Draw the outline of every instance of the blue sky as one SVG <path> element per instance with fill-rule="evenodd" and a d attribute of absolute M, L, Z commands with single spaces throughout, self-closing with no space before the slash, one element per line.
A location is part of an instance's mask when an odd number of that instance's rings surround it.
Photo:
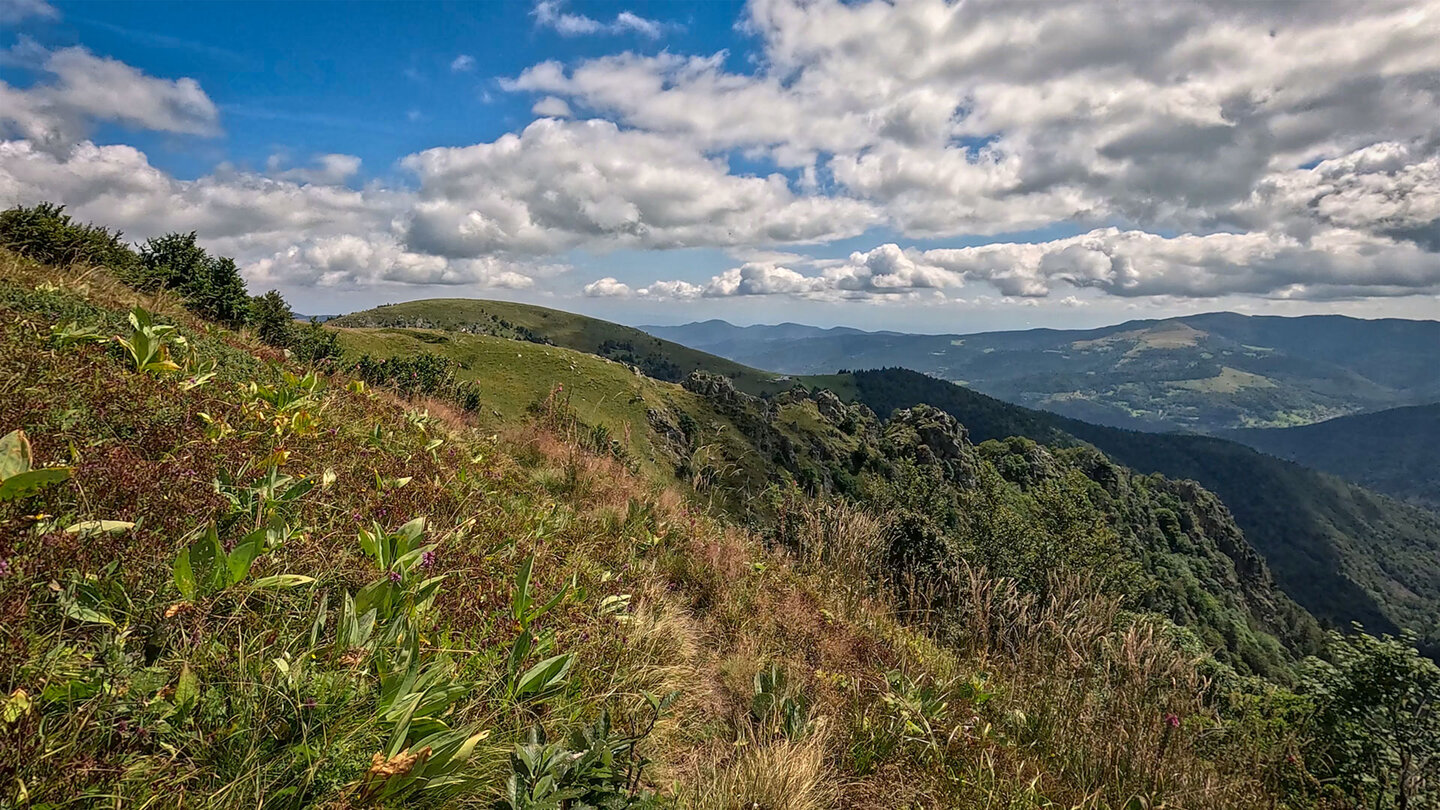
<path fill-rule="evenodd" d="M 253 288 L 279 288 L 304 312 L 335 312 L 385 301 L 460 295 L 522 299 L 641 324 L 719 317 L 742 323 L 784 320 L 928 331 L 1083 325 L 1208 310 L 1433 317 L 1440 312 L 1440 99 L 1440 13 L 1432 0 L 1386 8 L 1337 5 L 1328 16 L 1277 3 L 1235 14 L 1200 0 L 1166 9 L 1064 0 L 1028 9 L 989 0 L 703 3 L 82 3 L 0 0 L 0 205 L 57 199 L 85 218 L 120 226 L 135 238 L 194 228 L 212 249 L 237 257 Z"/>
<path fill-rule="evenodd" d="M 492 139 L 530 123 L 531 98 L 500 91 L 496 78 L 516 75 L 536 61 L 536 54 L 564 54 L 568 59 L 602 55 L 616 44 L 647 54 L 674 47 L 708 53 L 729 48 L 742 60 L 747 39 L 731 29 L 741 4 L 716 2 L 681 8 L 671 3 L 629 5 L 647 17 L 674 23 L 663 40 L 634 35 L 596 39 L 568 37 L 534 24 L 531 7 L 520 3 L 292 3 L 218 2 L 54 3 L 63 20 L 27 32 L 48 46 L 82 45 L 158 76 L 193 76 L 220 108 L 225 134 L 206 143 L 170 144 L 157 134 L 102 127 L 99 137 L 144 147 L 154 163 L 179 177 L 193 178 L 209 172 L 218 159 L 260 170 L 272 155 L 289 153 L 301 161 L 314 153 L 346 153 L 363 158 L 360 178 L 392 177 L 396 158 L 434 146 L 461 146 Z M 606 15 L 603 4 L 574 4 L 573 12 Z M 462 55 L 473 61 L 462 70 L 451 69 Z M 23 71 L 6 71 L 23 80 Z"/>

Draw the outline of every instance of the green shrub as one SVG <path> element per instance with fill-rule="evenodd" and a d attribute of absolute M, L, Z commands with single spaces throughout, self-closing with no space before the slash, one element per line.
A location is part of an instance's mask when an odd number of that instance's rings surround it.
<path fill-rule="evenodd" d="M 596 723 L 573 731 L 566 742 L 547 742 L 542 727 L 533 727 L 527 742 L 516 746 L 511 756 L 511 773 L 502 796 L 494 805 L 499 810 L 546 810 L 559 807 L 588 807 L 618 810 L 647 810 L 661 807 L 661 801 L 650 791 L 639 788 L 640 774 L 647 761 L 635 752 L 636 745 L 646 736 L 624 737 L 612 731 L 608 714 L 603 713 Z"/>
<path fill-rule="evenodd" d="M 337 333 L 325 329 L 315 320 L 303 326 L 295 322 L 294 313 L 279 291 L 272 290 L 263 295 L 251 298 L 247 312 L 246 324 L 263 342 L 275 347 L 289 350 L 293 358 L 304 364 L 332 366 L 341 356 Z"/>
<path fill-rule="evenodd" d="M 231 326 L 237 326 L 245 322 L 250 305 L 250 300 L 233 258 L 213 257 L 197 243 L 196 232 L 185 234 L 173 233 L 147 241 L 141 248 L 138 267 L 128 274 L 122 274 L 122 280 L 143 291 L 170 289 L 180 294 L 188 308 L 200 316 Z"/>
<path fill-rule="evenodd" d="M 275 290 L 271 290 L 263 295 L 251 297 L 247 313 L 247 324 L 262 341 L 270 345 L 283 348 L 288 347 L 294 326 L 294 316 L 292 310 L 279 292 Z"/>
<path fill-rule="evenodd" d="M 439 355 L 423 354 L 407 357 L 394 357 L 377 360 L 366 354 L 350 366 L 350 371 L 368 384 L 391 388 L 406 396 L 437 396 L 449 398 L 467 411 L 479 410 L 481 393 L 474 383 L 457 379 L 455 362 Z"/>
<path fill-rule="evenodd" d="M 296 360 L 305 363 L 330 366 L 336 363 L 343 353 L 339 345 L 339 335 L 334 331 L 324 329 L 318 321 L 313 320 L 304 326 L 292 324 L 287 346 Z"/>
<path fill-rule="evenodd" d="M 121 232 L 75 221 L 64 212 L 64 206 L 47 202 L 32 206 L 17 206 L 0 213 L 0 246 L 42 263 L 63 267 L 82 265 L 106 266 L 122 274 L 130 273 L 138 263 L 138 257 L 133 249 L 123 241 Z"/>
<path fill-rule="evenodd" d="M 1336 790 L 1358 806 L 1379 808 L 1434 807 L 1440 804 L 1440 783 L 1436 777 L 1440 742 L 1440 666 L 1416 652 L 1414 635 L 1374 637 L 1359 631 L 1349 636 L 1333 633 L 1329 653 L 1332 660 L 1308 659 L 1300 691 L 1316 702 L 1315 735 L 1308 758 L 1329 788 Z"/>

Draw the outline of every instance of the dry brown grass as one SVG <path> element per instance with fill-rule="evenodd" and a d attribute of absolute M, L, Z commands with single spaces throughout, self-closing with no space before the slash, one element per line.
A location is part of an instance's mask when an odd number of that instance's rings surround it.
<path fill-rule="evenodd" d="M 1204 698 L 1209 684 L 1198 672 L 1197 663 L 1151 619 L 1124 614 L 1118 597 L 1104 595 L 1086 576 L 1055 577 L 1046 598 L 1021 592 L 1012 580 L 991 578 L 979 569 L 967 568 L 954 579 L 963 585 L 945 598 L 945 635 L 967 669 L 989 673 L 1013 708 L 1007 733 L 1029 745 L 995 747 L 986 753 L 987 769 L 999 774 L 1034 773 L 1047 788 L 1046 796 L 1084 807 L 1102 807 L 1135 796 L 1160 796 L 1179 807 L 1246 807 L 1264 800 L 1259 783 L 1244 773 L 1221 774 L 1194 749 L 1195 732 L 1218 720 Z"/>
<path fill-rule="evenodd" d="M 686 805 L 697 810 L 822 810 L 833 807 L 839 798 L 841 786 L 836 773 L 827 764 L 827 734 L 816 731 L 800 741 L 782 737 L 764 741 L 747 742 L 703 776 L 686 797 Z"/>
<path fill-rule="evenodd" d="M 845 501 L 836 499 L 804 501 L 797 510 L 796 522 L 799 557 L 803 563 L 814 569 L 836 574 L 849 580 L 869 584 L 880 577 L 884 555 L 893 537 L 893 530 L 888 520 Z"/>

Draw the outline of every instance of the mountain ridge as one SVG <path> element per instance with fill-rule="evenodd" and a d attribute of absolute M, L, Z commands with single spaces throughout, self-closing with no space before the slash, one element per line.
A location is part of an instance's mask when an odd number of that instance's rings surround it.
<path fill-rule="evenodd" d="M 785 375 L 766 372 L 667 341 L 632 327 L 537 305 L 480 299 L 457 298 L 453 299 L 426 299 L 385 305 L 332 318 L 326 324 L 333 327 L 434 329 L 445 331 L 496 336 L 538 343 L 548 343 L 597 355 L 635 366 L 648 376 L 677 383 L 699 367 L 735 379 L 743 389 L 755 393 L 776 392 L 788 386 L 777 380 Z"/>
<path fill-rule="evenodd" d="M 1034 327 L 964 332 L 905 332 L 897 330 L 871 329 L 842 325 L 827 327 L 788 321 L 772 324 L 759 323 L 742 326 L 720 318 L 669 325 L 636 325 L 634 328 L 664 337 L 664 333 L 682 334 L 693 327 L 760 334 L 768 329 L 799 328 L 816 332 L 839 332 L 872 335 L 892 335 L 930 337 L 965 337 L 973 335 L 1047 333 L 1078 333 L 1107 331 L 1124 327 L 1152 325 L 1170 321 L 1223 317 L 1281 321 L 1331 320 L 1337 322 L 1386 323 L 1440 323 L 1440 319 L 1394 318 L 1390 317 L 1368 318 L 1337 314 L 1314 314 L 1289 316 L 1273 315 L 1256 315 L 1223 310 L 1214 310 L 1198 313 L 1157 318 L 1135 319 L 1093 327 Z"/>
<path fill-rule="evenodd" d="M 1332 474 L 1379 492 L 1433 509 L 1440 509 L 1440 416 L 1440 402 L 1339 417 L 1310 425 L 1287 428 L 1249 429 L 1223 431 L 1217 435 L 1272 455 Z"/>
<path fill-rule="evenodd" d="M 1339 416 L 1440 400 L 1440 374 L 1432 357 L 1440 342 L 1440 321 L 1354 318 L 1346 316 L 1253 316 L 1222 312 L 1172 318 L 1142 320 L 1083 330 L 1036 329 L 949 335 L 858 333 L 767 338 L 764 331 L 731 330 L 719 341 L 714 326 L 707 326 L 708 341 L 693 341 L 694 347 L 758 367 L 800 375 L 829 373 L 846 368 L 905 367 L 953 381 L 1012 402 L 1110 426 L 1154 431 L 1185 430 L 1203 433 L 1241 427 L 1280 427 L 1311 423 Z M 686 343 L 684 326 L 659 330 L 660 335 Z"/>

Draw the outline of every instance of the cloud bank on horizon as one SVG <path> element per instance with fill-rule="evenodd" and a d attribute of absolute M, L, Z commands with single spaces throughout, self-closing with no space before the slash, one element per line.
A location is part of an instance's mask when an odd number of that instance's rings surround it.
<path fill-rule="evenodd" d="M 521 99 L 534 118 L 491 140 L 414 150 L 368 180 L 358 156 L 320 152 L 298 168 L 277 159 L 259 171 L 219 162 L 209 173 L 182 179 L 160 168 L 137 146 L 94 137 L 103 124 L 169 135 L 176 148 L 224 134 L 225 111 L 193 77 L 154 75 L 78 44 L 51 48 L 21 33 L 0 58 L 34 77 L 25 87 L 0 81 L 0 205 L 52 200 L 137 238 L 196 229 L 213 249 L 236 257 L 253 286 L 320 290 L 403 284 L 421 298 L 424 286 L 557 290 L 598 298 L 684 302 L 758 297 L 820 301 L 905 301 L 979 295 L 1072 302 L 1092 299 L 1396 299 L 1440 292 L 1440 0 L 1280 3 L 1191 0 L 1162 4 L 1093 2 L 751 0 L 735 23 L 754 46 L 749 58 L 669 51 L 665 38 L 686 23 L 647 18 L 622 7 L 591 15 L 545 0 L 530 9 L 529 24 L 609 53 L 544 59 L 494 81 L 495 91 Z M 712 275 L 623 280 L 589 269 L 586 257 L 618 250 L 675 251 L 690 248 L 725 250 L 734 266 Z M 41 0 L 0 3 L 0 22 L 19 28 L 62 16 Z M 444 62 L 453 74 L 474 73 L 476 58 L 462 53 Z"/>

